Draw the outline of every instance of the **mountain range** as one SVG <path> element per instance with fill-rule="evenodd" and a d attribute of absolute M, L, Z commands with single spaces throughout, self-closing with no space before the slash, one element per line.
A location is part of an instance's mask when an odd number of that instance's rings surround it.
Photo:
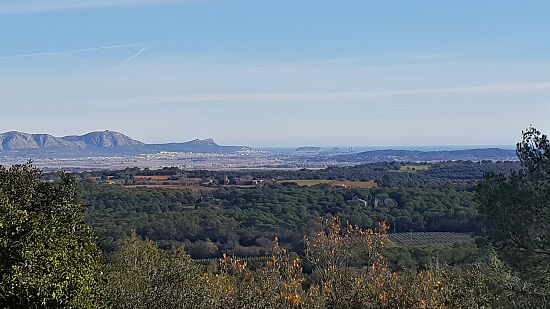
<path fill-rule="evenodd" d="M 153 144 L 147 144 L 137 140 L 118 132 L 106 130 L 107 131 L 92 132 L 82 135 L 74 135 L 61 137 L 57 137 L 49 134 L 32 134 L 15 131 L 8 132 L 0 134 L 0 152 L 23 153 L 37 153 L 58 154 L 79 153 L 77 154 L 98 153 L 151 153 L 163 151 L 208 153 L 212 152 L 223 153 L 235 152 L 249 150 L 249 147 L 241 146 L 223 146 L 216 144 L 212 138 L 202 140 L 198 139 L 181 143 Z"/>
<path fill-rule="evenodd" d="M 59 137 L 48 134 L 34 134 L 12 131 L 0 134 L 0 153 L 6 156 L 16 157 L 65 156 L 108 156 L 149 154 L 163 152 L 225 153 L 232 153 L 251 150 L 248 146 L 226 146 L 218 145 L 212 138 L 204 139 L 196 139 L 191 141 L 179 143 L 147 144 L 118 132 L 106 130 L 106 131 L 91 132 L 83 135 L 75 135 Z M 377 150 L 345 154 L 330 154 L 329 159 L 344 163 L 361 163 L 391 161 L 414 162 L 426 161 L 427 162 L 453 160 L 469 160 L 473 161 L 490 160 L 516 160 L 516 155 L 514 150 L 495 148 L 435 151 L 401 150 Z M 319 153 L 320 147 L 301 147 L 296 149 L 296 153 L 308 153 L 312 155 L 311 160 L 327 159 L 326 154 Z"/>

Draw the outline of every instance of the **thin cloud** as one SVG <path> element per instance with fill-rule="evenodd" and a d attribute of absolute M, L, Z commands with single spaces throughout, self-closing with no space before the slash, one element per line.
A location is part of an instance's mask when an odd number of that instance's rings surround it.
<path fill-rule="evenodd" d="M 401 95 L 434 94 L 457 93 L 497 93 L 518 92 L 527 91 L 550 90 L 550 82 L 540 82 L 538 83 L 516 83 L 508 84 L 488 85 L 474 86 L 456 87 L 438 88 L 414 90 L 392 91 L 374 93 L 372 94 L 379 95 L 399 96 Z"/>
<path fill-rule="evenodd" d="M 133 47 L 142 45 L 145 43 L 133 43 L 129 44 L 115 45 L 89 48 L 73 50 L 59 51 L 47 52 L 35 53 L 23 54 L 7 56 L 0 57 L 0 60 L 16 59 L 20 58 L 35 57 L 45 56 L 68 55 L 81 53 L 103 50 L 123 48 Z"/>
<path fill-rule="evenodd" d="M 443 54 L 429 54 L 409 55 L 397 53 L 388 53 L 386 54 L 382 54 L 366 56 L 348 57 L 339 58 L 333 59 L 324 59 L 308 61 L 300 63 L 303 65 L 343 65 L 348 64 L 355 65 L 359 63 L 366 63 L 377 64 L 379 65 L 380 61 L 399 61 L 403 62 L 420 61 L 439 60 L 444 59 L 449 57 Z"/>
<path fill-rule="evenodd" d="M 438 60 L 446 58 L 446 55 L 442 54 L 420 54 L 412 57 L 410 58 L 413 60 L 427 61 L 428 60 Z"/>
<path fill-rule="evenodd" d="M 358 99 L 376 97 L 403 96 L 440 94 L 490 93 L 506 93 L 550 90 L 550 82 L 541 82 L 539 83 L 523 83 L 458 87 L 437 88 L 412 90 L 376 91 L 352 91 L 318 92 L 297 92 L 233 93 L 211 94 L 193 94 L 173 95 L 110 100 L 91 101 L 79 102 L 84 104 L 118 106 L 126 106 L 167 104 L 190 103 L 205 103 L 209 102 L 214 103 L 249 102 L 253 103 L 270 102 L 300 101 L 305 102 L 337 102 L 341 99 Z"/>
<path fill-rule="evenodd" d="M 197 2 L 198 0 L 192 1 L 194 0 L 10 0 L 0 2 L 0 15 L 31 14 L 52 11 L 75 10 L 122 7 L 131 6 L 156 5 L 169 4 L 177 4 Z"/>

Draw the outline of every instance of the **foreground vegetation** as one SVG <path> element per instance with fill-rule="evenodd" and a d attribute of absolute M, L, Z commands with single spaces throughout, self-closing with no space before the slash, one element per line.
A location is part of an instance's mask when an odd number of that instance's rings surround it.
<path fill-rule="evenodd" d="M 83 187 L 70 174 L 49 182 L 31 165 L 0 167 L 0 305 L 5 308 L 409 308 L 548 308 L 550 251 L 549 237 L 550 147 L 547 137 L 530 127 L 518 147 L 518 155 L 523 168 L 504 175 L 488 174 L 486 180 L 476 186 L 472 165 L 461 163 L 465 172 L 454 176 L 436 165 L 422 171 L 398 172 L 393 179 L 387 171 L 372 171 L 382 187 L 373 189 L 337 188 L 326 185 L 310 187 L 275 184 L 244 189 L 218 187 L 209 198 L 191 191 L 136 190 L 97 184 Z M 388 231 L 394 230 L 437 231 L 475 231 L 479 236 L 477 243 L 436 247 L 396 246 Z M 249 263 L 248 259 L 232 255 L 240 250 L 261 247 L 265 256 L 262 263 Z M 194 261 L 188 253 L 218 257 L 219 252 L 227 253 L 205 263 Z M 87 219 L 101 238 L 101 253 Z M 423 181 L 424 187 L 413 186 L 410 176 Z M 95 201 L 87 210 L 78 201 Z M 357 171 L 346 167 L 345 172 L 352 176 Z M 494 169 L 495 165 L 477 164 Z M 301 174 L 294 179 L 308 179 Z M 434 175 L 449 175 L 435 179 Z"/>
<path fill-rule="evenodd" d="M 135 235 L 123 245 L 108 273 L 108 283 L 103 293 L 111 296 L 109 304 L 117 308 L 354 308 L 456 308 L 541 307 L 546 305 L 544 299 L 532 291 L 533 287 L 517 278 L 495 257 L 485 265 L 477 264 L 467 268 L 432 267 L 422 271 L 411 269 L 397 272 L 391 271 L 384 256 L 380 253 L 387 240 L 384 224 L 375 230 L 364 230 L 351 226 L 345 227 L 335 220 L 326 224 L 326 230 L 306 240 L 306 249 L 305 261 L 275 244 L 272 255 L 263 268 L 250 269 L 246 262 L 233 257 L 225 256 L 217 264 L 205 271 L 196 265 L 181 247 L 170 251 L 161 251 L 153 241 L 142 241 Z M 313 268 L 310 274 L 304 273 L 303 264 L 308 264 Z M 362 266 L 356 262 L 361 259 L 365 262 Z"/>

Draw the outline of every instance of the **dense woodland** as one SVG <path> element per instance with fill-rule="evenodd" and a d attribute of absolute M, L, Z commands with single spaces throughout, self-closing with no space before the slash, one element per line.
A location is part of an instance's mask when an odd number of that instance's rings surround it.
<path fill-rule="evenodd" d="M 43 174 L 30 164 L 0 168 L 0 303 L 2 308 L 543 308 L 549 307 L 550 279 L 550 143 L 547 136 L 530 127 L 517 147 L 519 162 L 442 162 L 428 166 L 399 163 L 373 164 L 313 171 L 208 172 L 167 169 L 157 171 L 132 169 L 122 171 L 73 174 Z M 469 232 L 477 240 L 449 247 L 407 246 L 392 241 L 392 232 L 425 232 Z M 124 187 L 137 181 L 140 175 L 162 173 L 172 178 L 191 177 L 211 180 L 207 189 L 185 190 L 134 187 Z M 336 187 L 325 184 L 304 187 L 282 180 L 295 179 L 377 180 L 378 186 L 370 189 Z M 230 185 L 233 180 L 242 177 L 270 180 L 251 186 Z"/>
<path fill-rule="evenodd" d="M 88 175 L 81 175 L 82 179 L 78 186 L 77 199 L 88 207 L 87 219 L 107 249 L 113 250 L 117 240 L 126 239 L 134 228 L 141 237 L 156 241 L 162 248 L 168 248 L 175 244 L 185 244 L 194 258 L 220 257 L 224 252 L 241 256 L 267 254 L 273 237 L 278 236 L 284 245 L 289 245 L 293 251 L 299 252 L 303 251 L 303 236 L 317 231 L 321 218 L 339 217 L 346 222 L 363 227 L 369 227 L 380 221 L 388 222 L 391 232 L 447 231 L 452 232 L 478 233 L 481 228 L 478 213 L 478 203 L 475 197 L 476 183 L 483 179 L 484 174 L 492 172 L 507 174 L 519 168 L 518 162 L 444 162 L 430 165 L 428 170 L 403 172 L 399 168 L 409 165 L 402 163 L 379 163 L 348 167 L 333 167 L 322 170 L 222 172 L 206 171 L 184 171 L 176 169 L 150 170 L 131 169 L 98 173 L 92 176 L 121 179 L 130 184 L 135 182 L 135 176 L 169 175 L 174 177 L 213 178 L 220 180 L 247 177 L 258 179 L 343 179 L 361 181 L 375 179 L 381 187 L 371 189 L 334 187 L 324 184 L 308 187 L 302 187 L 292 183 L 274 183 L 244 188 L 228 186 L 217 186 L 209 190 L 179 190 L 155 188 L 127 188 L 121 185 L 100 184 Z"/>
<path fill-rule="evenodd" d="M 247 256 L 247 247 L 250 254 L 258 254 L 257 250 L 266 246 L 278 234 L 284 244 L 291 244 L 294 250 L 300 250 L 303 235 L 317 230 L 321 218 L 339 217 L 347 222 L 364 227 L 373 226 L 376 222 L 385 221 L 389 223 L 392 231 L 436 231 L 479 232 L 477 202 L 474 197 L 474 192 L 449 188 L 391 188 L 361 189 L 336 188 L 325 185 L 304 188 L 293 184 L 273 185 L 242 189 L 228 189 L 222 188 L 206 193 L 167 189 L 133 189 L 110 185 L 90 185 L 79 185 L 78 199 L 88 206 L 88 221 L 99 236 L 108 242 L 127 238 L 133 229 L 141 236 L 158 242 L 165 247 L 177 243 L 186 243 L 189 248 L 199 247 L 218 248 L 205 256 L 203 252 L 192 252 L 193 257 L 220 256 L 224 251 Z M 367 205 L 357 199 L 368 201 Z"/>

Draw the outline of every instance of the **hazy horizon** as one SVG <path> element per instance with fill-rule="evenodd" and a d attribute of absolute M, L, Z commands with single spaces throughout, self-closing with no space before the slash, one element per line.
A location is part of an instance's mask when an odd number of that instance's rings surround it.
<path fill-rule="evenodd" d="M 269 3 L 253 1 L 177 0 L 102 1 L 98 0 L 8 0 L 0 2 L 0 90 L 2 94 L 0 132 L 14 130 L 63 136 L 107 129 L 120 132 L 147 143 L 177 142 L 212 137 L 220 144 L 261 146 L 376 145 L 512 145 L 521 139 L 521 131 L 531 124 L 547 134 L 550 130 L 550 42 L 546 39 L 550 26 L 546 12 L 550 11 L 550 2 L 521 3 L 512 1 L 465 1 L 458 3 L 434 1 L 413 1 L 402 3 L 283 1 Z"/>

